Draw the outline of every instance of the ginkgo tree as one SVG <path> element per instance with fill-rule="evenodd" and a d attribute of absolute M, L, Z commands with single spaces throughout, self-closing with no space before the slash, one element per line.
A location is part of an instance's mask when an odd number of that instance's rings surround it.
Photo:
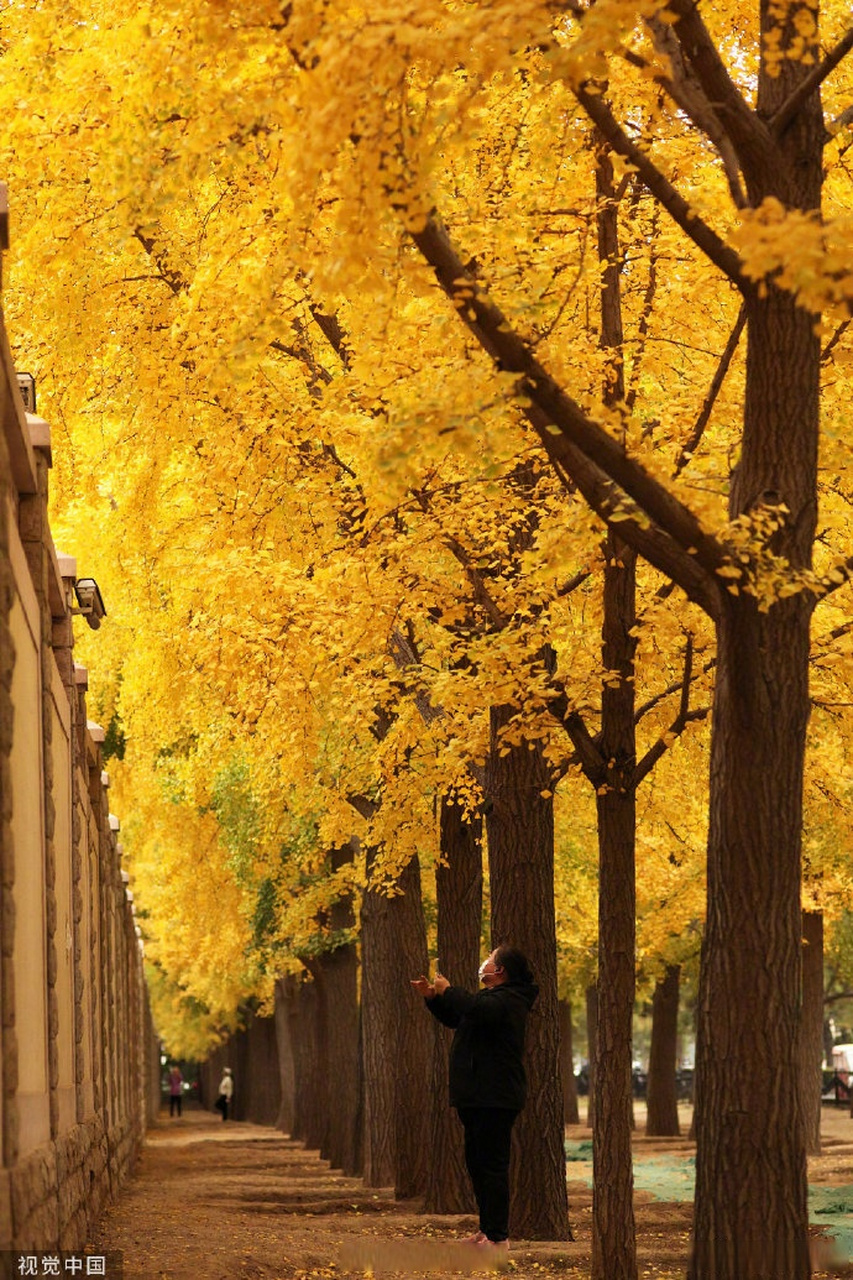
<path fill-rule="evenodd" d="M 853 44 L 844 9 L 830 11 L 822 48 L 816 8 L 758 5 L 741 13 L 707 12 L 680 0 L 665 10 L 622 5 L 571 6 L 571 21 L 533 4 L 520 14 L 495 6 L 486 25 L 479 14 L 421 7 L 402 25 L 399 14 L 330 12 L 305 3 L 287 11 L 284 35 L 302 69 L 305 120 L 334 98 L 338 115 L 322 159 L 364 176 L 353 186 L 394 208 L 463 320 L 496 364 L 499 384 L 521 403 L 555 466 L 576 484 L 603 518 L 619 517 L 621 535 L 677 583 L 715 622 L 718 644 L 708 856 L 708 905 L 702 974 L 696 1218 L 692 1276 L 808 1275 L 804 1152 L 795 1073 L 777 1068 L 796 1059 L 800 960 L 800 861 L 810 622 L 815 606 L 848 576 L 844 559 L 814 571 L 821 368 L 819 312 L 847 310 L 849 229 L 842 217 L 820 219 L 827 134 L 819 93 Z M 489 293 L 440 221 L 435 164 L 436 117 L 420 110 L 416 89 L 445 75 L 434 95 L 446 126 L 453 79 L 462 66 L 462 101 L 501 69 L 562 87 L 637 173 L 669 217 L 697 247 L 723 287 L 737 288 L 745 304 L 747 343 L 744 409 L 727 513 L 683 501 L 625 441 L 630 432 L 623 413 L 584 406 L 548 370 L 533 344 Z M 686 157 L 714 145 L 725 203 L 683 196 L 667 142 L 655 151 L 668 100 L 681 114 L 679 134 Z M 357 234 L 366 203 L 362 198 L 341 231 Z M 634 133 L 638 99 L 646 105 L 645 137 Z M 843 97 L 835 117 L 846 119 Z"/>
<path fill-rule="evenodd" d="M 335 541 L 354 517 L 318 497 L 342 463 L 374 488 L 376 518 L 396 507 L 449 452 L 500 457 L 525 420 L 561 479 L 713 620 L 719 640 L 709 844 L 709 921 L 703 970 L 695 1276 L 806 1274 L 804 1170 L 794 1074 L 775 1070 L 794 1055 L 799 972 L 799 865 L 809 619 L 816 604 L 847 578 L 841 521 L 827 533 L 812 571 L 821 348 L 814 329 L 819 309 L 844 319 L 848 295 L 843 151 L 849 81 L 844 10 L 830 8 L 823 58 L 815 10 L 677 5 L 461 6 L 425 4 L 363 11 L 304 4 L 197 4 L 117 16 L 110 7 L 27 14 L 5 56 L 31 62 L 31 86 L 12 78 L 7 145 L 38 147 L 44 180 L 25 195 L 33 210 L 21 253 L 42 261 L 38 205 L 58 190 L 50 215 L 65 257 L 46 295 L 64 321 L 65 353 L 34 345 L 61 428 L 73 402 L 88 407 L 93 440 L 103 433 L 105 474 L 82 480 L 97 510 L 134 513 L 140 582 L 165 621 L 197 633 L 198 685 L 219 670 L 243 730 L 270 724 L 294 672 L 312 696 L 321 688 L 315 671 L 277 655 L 291 624 L 282 608 L 263 610 L 260 644 L 239 643 L 264 568 L 278 590 L 318 602 L 317 636 L 347 612 L 359 598 L 349 571 L 307 574 L 308 560 L 290 525 Z M 623 162 L 622 177 L 651 193 L 633 206 L 659 250 L 655 273 L 671 272 L 671 309 L 655 307 L 656 334 L 639 305 L 627 350 L 655 349 L 655 360 L 628 361 L 625 396 L 603 397 L 608 359 L 589 336 L 583 207 L 591 120 Z M 746 320 L 745 410 L 726 386 L 710 433 L 703 427 L 690 362 L 705 344 L 708 369 L 731 351 Z M 217 599 L 183 590 L 214 539 L 226 548 L 213 568 Z M 834 429 L 827 442 L 844 470 L 845 397 L 826 388 Z M 367 682 L 335 707 L 366 728 L 375 690 Z M 479 646 L 499 685 L 518 685 L 501 642 Z M 344 797 L 330 789 L 328 831 L 353 822 Z M 816 94 L 825 81 L 839 138 L 827 141 Z M 117 20 L 124 56 L 105 56 L 102 19 Z M 360 669 L 388 685 L 393 671 L 376 649 Z M 173 511 L 159 527 L 143 499 L 156 491 Z M 844 335 L 826 333 L 832 371 L 843 368 Z M 370 751 L 349 758 L 361 785 L 373 776 Z M 552 562 L 562 554 L 554 526 L 539 538 Z M 156 53 L 165 69 L 154 96 L 145 71 Z M 383 578 L 377 574 L 365 595 L 377 619 Z M 622 274 L 635 287 L 641 275 L 639 247 Z M 46 113 L 38 84 L 54 93 L 58 111 Z M 825 164 L 828 219 L 817 219 Z M 731 1065 L 723 1051 L 728 1035 L 742 1046 Z M 462 682 L 450 665 L 435 692 Z M 411 246 L 436 273 L 450 310 Z M 528 665 L 525 693 L 545 674 Z M 435 210 L 451 218 L 458 251 Z M 561 510 L 583 523 L 576 500 Z M 188 577 L 167 588 L 166 569 Z M 208 483 L 186 485 L 194 467 Z M 727 1125 L 733 1109 L 751 1122 Z"/>

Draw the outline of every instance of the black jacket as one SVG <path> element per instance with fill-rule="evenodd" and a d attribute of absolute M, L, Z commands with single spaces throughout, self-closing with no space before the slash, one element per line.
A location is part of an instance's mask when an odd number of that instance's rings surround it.
<path fill-rule="evenodd" d="M 526 1077 L 523 1062 L 525 1028 L 528 1014 L 538 995 L 538 988 L 534 983 L 506 983 L 473 994 L 455 985 L 425 1002 L 429 1010 L 442 1024 L 455 1029 L 450 1052 L 449 1084 L 451 1105 L 455 1107 L 495 1107 L 520 1111 L 526 1100 Z"/>

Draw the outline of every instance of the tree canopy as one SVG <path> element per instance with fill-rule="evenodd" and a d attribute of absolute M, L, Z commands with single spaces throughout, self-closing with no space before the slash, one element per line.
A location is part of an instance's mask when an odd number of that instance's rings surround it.
<path fill-rule="evenodd" d="M 847 903 L 846 834 L 849 655 L 850 222 L 851 46 L 848 6 L 745 4 L 459 4 L 177 3 L 127 11 L 108 1 L 68 5 L 5 7 L 2 152 L 14 212 L 5 306 L 18 360 L 33 372 L 55 434 L 54 527 L 105 589 L 111 625 L 79 647 L 91 655 L 94 709 L 125 747 L 111 767 L 131 822 L 134 873 L 152 960 L 217 1030 L 228 1025 L 241 998 L 269 995 L 269 975 L 322 942 L 322 907 L 367 872 L 361 860 L 329 877 L 327 852 L 354 837 L 378 853 L 373 874 L 390 887 L 413 853 L 436 860 L 435 801 L 445 794 L 477 807 L 493 707 L 511 707 L 502 747 L 541 743 L 566 814 L 559 892 L 567 982 L 584 976 L 593 860 L 580 773 L 590 776 L 603 699 L 619 678 L 600 658 L 604 524 L 639 555 L 635 671 L 642 962 L 673 962 L 704 916 L 702 849 L 708 839 L 709 912 L 703 997 L 709 1126 L 773 1057 L 794 1052 L 802 862 L 807 903 L 839 913 Z M 776 1265 L 804 1275 L 804 1196 L 796 1153 L 775 1149 L 764 1226 L 778 1236 Z M 755 977 L 754 1002 L 779 1029 L 726 1084 L 718 1046 L 741 1033 L 725 995 L 740 963 Z M 713 1253 L 738 1194 L 701 1225 L 695 1276 L 759 1277 L 761 1263 Z M 796 1105 L 784 1082 L 756 1121 L 757 1145 L 772 1144 Z M 598 297 L 608 269 L 618 274 L 621 309 L 617 368 Z M 617 209 L 619 246 L 603 252 L 599 216 Z M 731 1155 L 701 1166 L 697 1204 Z M 782 957 L 775 985 L 760 987 L 767 952 Z M 601 152 L 613 167 L 609 195 L 595 187 Z M 198 908 L 178 924 L 175 903 L 193 898 Z"/>

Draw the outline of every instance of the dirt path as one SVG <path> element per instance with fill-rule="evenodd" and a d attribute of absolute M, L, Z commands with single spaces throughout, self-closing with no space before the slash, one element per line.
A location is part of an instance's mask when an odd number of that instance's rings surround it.
<path fill-rule="evenodd" d="M 125 1280 L 301 1280 L 310 1276 L 356 1280 L 372 1269 L 376 1274 L 413 1275 L 427 1271 L 444 1275 L 469 1270 L 470 1251 L 454 1240 L 477 1227 L 473 1217 L 430 1217 L 416 1212 L 417 1205 L 394 1202 L 390 1193 L 366 1189 L 361 1181 L 337 1175 L 316 1155 L 271 1129 L 244 1123 L 224 1123 L 208 1112 L 187 1108 L 182 1119 L 170 1121 L 166 1115 L 148 1136 L 138 1174 L 102 1220 L 94 1245 L 98 1252 L 121 1251 Z M 551 1274 L 581 1280 L 590 1276 L 591 1196 L 584 1159 L 569 1164 L 570 1221 L 576 1240 L 568 1243 L 513 1243 L 510 1271 L 519 1280 L 538 1280 Z M 639 1189 L 635 1195 L 641 1280 L 683 1276 L 687 1260 L 691 1212 L 690 1202 L 666 1203 Z M 853 1122 L 847 1113 L 824 1111 L 825 1154 L 810 1164 L 809 1183 L 853 1184 Z M 650 1140 L 637 1135 L 634 1154 L 645 1166 L 688 1164 L 692 1148 L 684 1140 Z M 589 1131 L 579 1126 L 566 1135 L 575 1144 L 589 1140 Z"/>

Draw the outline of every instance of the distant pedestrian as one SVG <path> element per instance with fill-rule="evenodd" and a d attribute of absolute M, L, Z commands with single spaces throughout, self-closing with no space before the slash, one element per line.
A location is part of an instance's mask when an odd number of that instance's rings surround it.
<path fill-rule="evenodd" d="M 174 1117 L 176 1113 L 180 1119 L 182 1112 L 183 1078 L 178 1064 L 173 1064 L 170 1069 L 169 1074 L 170 1117 Z"/>
<path fill-rule="evenodd" d="M 220 1082 L 218 1095 L 215 1106 L 221 1112 L 223 1121 L 228 1120 L 229 1109 L 229 1105 L 233 1096 L 233 1091 L 234 1087 L 232 1073 L 230 1068 L 226 1067 Z"/>
<path fill-rule="evenodd" d="M 411 983 L 417 993 L 423 996 L 430 1012 L 445 1025 L 455 1029 L 450 1052 L 450 1100 L 464 1126 L 465 1159 L 479 1210 L 479 1229 L 469 1242 L 499 1260 L 508 1254 L 510 1148 L 512 1127 L 527 1098 L 523 1054 L 526 1020 L 539 992 L 526 958 L 517 948 L 502 946 L 493 950 L 478 971 L 484 989 L 474 994 L 452 984 L 438 972 L 432 982 L 422 975 Z"/>

